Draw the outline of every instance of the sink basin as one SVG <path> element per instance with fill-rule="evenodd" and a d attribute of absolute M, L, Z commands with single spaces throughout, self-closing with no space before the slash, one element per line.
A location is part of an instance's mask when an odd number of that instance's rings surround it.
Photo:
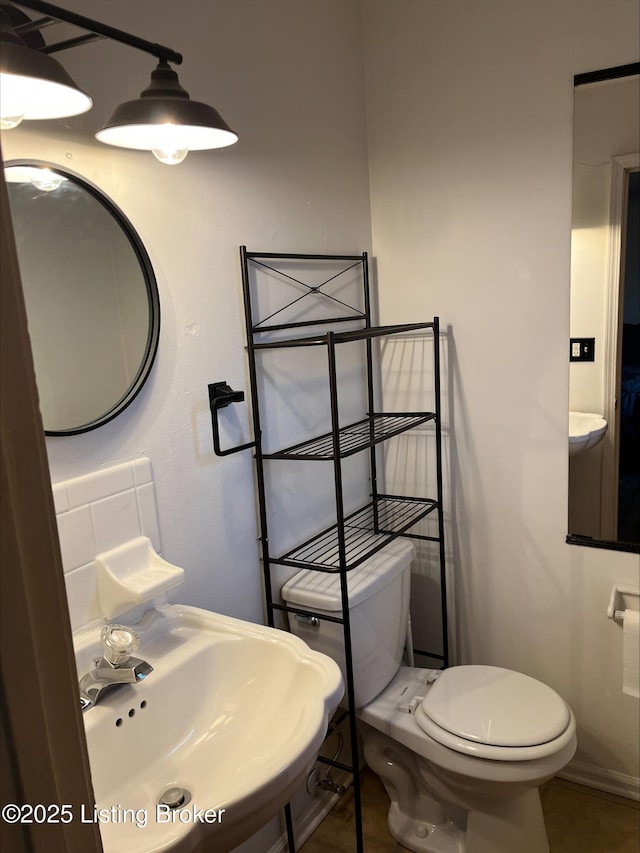
<path fill-rule="evenodd" d="M 97 813 L 105 853 L 203 853 L 211 850 L 224 853 L 241 843 L 275 815 L 305 778 L 323 742 L 329 719 L 343 694 L 343 682 L 337 665 L 289 633 L 187 606 L 173 605 L 149 612 L 134 628 L 141 638 L 137 654 L 154 667 L 142 683 L 120 687 L 83 713 Z M 78 674 L 86 672 L 100 653 L 99 628 L 74 636 Z M 175 787 L 188 791 L 185 800 L 173 809 L 157 805 L 161 795 Z M 173 791 L 168 799 L 178 799 Z"/>
<path fill-rule="evenodd" d="M 592 448 L 600 442 L 606 433 L 608 426 L 607 421 L 599 415 L 590 413 L 577 412 L 569 411 L 569 455 L 573 456 Z"/>

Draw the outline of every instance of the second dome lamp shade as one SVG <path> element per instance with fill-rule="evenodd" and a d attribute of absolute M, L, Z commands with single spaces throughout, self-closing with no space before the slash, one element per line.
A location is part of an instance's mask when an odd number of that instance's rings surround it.
<path fill-rule="evenodd" d="M 151 82 L 138 99 L 126 102 L 118 106 L 103 128 L 95 134 L 100 142 L 120 147 L 152 151 L 158 159 L 167 164 L 180 163 L 189 151 L 226 147 L 235 143 L 239 138 L 214 108 L 206 104 L 192 100 L 180 84 L 176 72 L 162 58 L 151 75 Z"/>

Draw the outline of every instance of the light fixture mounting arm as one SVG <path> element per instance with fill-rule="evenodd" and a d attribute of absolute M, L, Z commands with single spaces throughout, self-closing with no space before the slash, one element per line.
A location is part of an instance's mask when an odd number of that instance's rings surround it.
<path fill-rule="evenodd" d="M 159 59 L 178 65 L 182 63 L 183 58 L 181 54 L 168 47 L 148 41 L 121 30 L 71 11 L 66 10 L 43 0 L 11 0 L 16 5 L 43 14 L 46 18 L 74 25 L 97 37 L 107 38 L 124 44 L 152 55 Z M 63 50 L 87 40 L 81 38 L 50 45 L 46 48 L 46 52 L 52 53 L 58 50 Z"/>

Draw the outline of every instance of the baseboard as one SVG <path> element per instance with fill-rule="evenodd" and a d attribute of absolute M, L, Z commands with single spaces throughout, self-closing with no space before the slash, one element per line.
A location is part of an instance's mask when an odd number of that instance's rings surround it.
<path fill-rule="evenodd" d="M 600 768 L 580 762 L 572 762 L 557 775 L 564 779 L 636 801 L 640 801 L 640 778 L 621 773 Z"/>
<path fill-rule="evenodd" d="M 323 796 L 319 794 L 314 800 L 311 808 L 300 818 L 295 821 L 295 841 L 298 849 L 304 844 L 332 809 L 339 799 L 340 795 Z M 267 853 L 288 853 L 288 840 L 284 832 L 272 846 Z M 338 770 L 333 770 L 333 778 L 337 784 L 341 784 L 348 788 L 352 779 L 351 774 Z"/>

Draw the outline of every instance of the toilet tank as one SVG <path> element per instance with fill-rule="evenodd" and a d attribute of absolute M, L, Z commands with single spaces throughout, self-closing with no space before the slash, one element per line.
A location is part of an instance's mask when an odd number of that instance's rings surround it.
<path fill-rule="evenodd" d="M 396 673 L 400 665 L 406 638 L 410 590 L 410 566 L 415 553 L 414 546 L 406 539 L 399 538 L 393 540 L 382 549 L 360 565 L 347 573 L 355 697 L 356 708 L 366 705 L 386 686 Z M 340 617 L 342 608 L 340 578 L 339 573 L 327 573 L 310 570 L 303 570 L 290 579 L 282 588 L 281 595 L 288 605 L 310 610 L 321 615 Z M 288 614 L 290 630 L 315 650 L 325 653 L 337 662 L 346 681 L 343 624 L 321 620 L 314 620 L 295 614 Z"/>

